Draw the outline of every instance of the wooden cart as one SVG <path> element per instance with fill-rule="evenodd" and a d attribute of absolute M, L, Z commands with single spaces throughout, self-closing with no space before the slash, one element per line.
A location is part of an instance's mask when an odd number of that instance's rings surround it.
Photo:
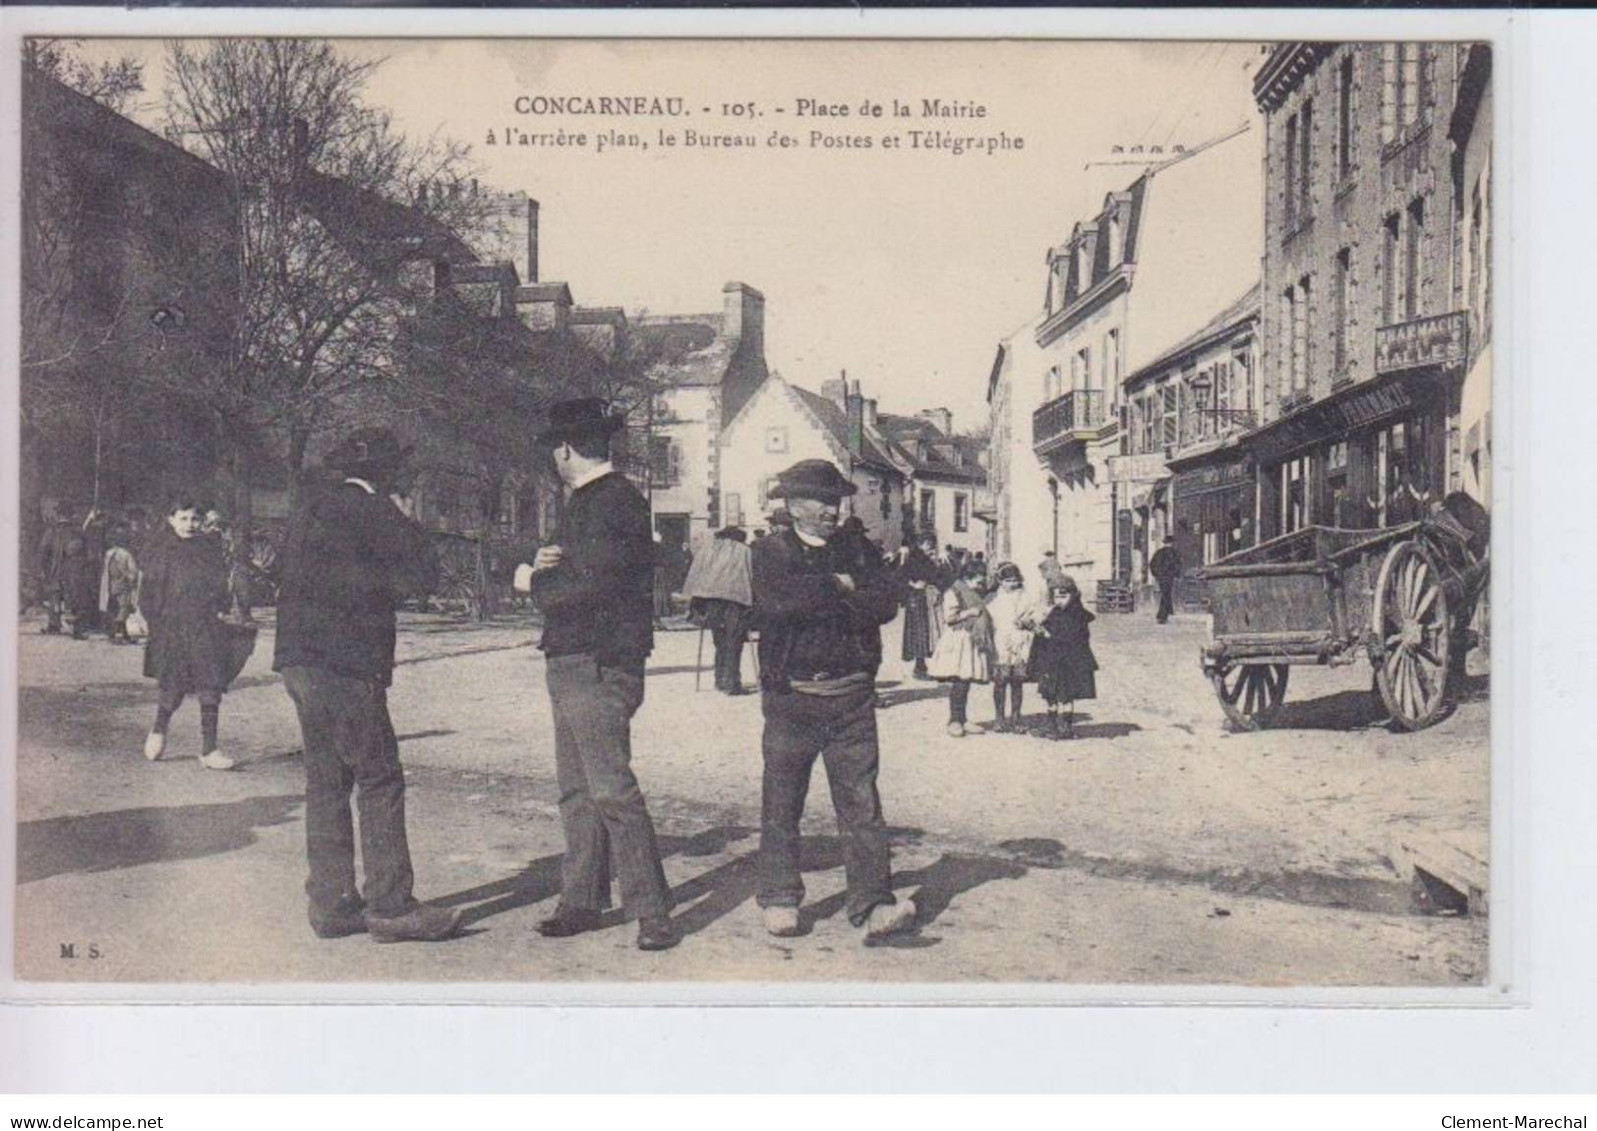
<path fill-rule="evenodd" d="M 1285 698 L 1290 666 L 1300 664 L 1341 665 L 1366 656 L 1374 668 L 1376 688 L 1392 720 L 1406 730 L 1421 729 L 1437 719 L 1447 700 L 1449 677 L 1462 670 L 1466 628 L 1489 575 L 1483 523 L 1472 530 L 1448 511 L 1439 509 L 1420 521 L 1373 531 L 1310 526 L 1231 556 L 1198 572 L 1209 588 L 1214 641 L 1203 649 L 1202 665 L 1232 726 L 1246 731 L 1269 725 Z"/>

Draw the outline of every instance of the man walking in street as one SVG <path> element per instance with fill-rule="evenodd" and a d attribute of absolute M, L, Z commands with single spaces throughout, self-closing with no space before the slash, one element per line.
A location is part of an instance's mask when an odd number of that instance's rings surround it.
<path fill-rule="evenodd" d="M 747 636 L 747 617 L 752 602 L 750 553 L 743 528 L 728 525 L 705 543 L 694 557 L 683 589 L 697 618 L 711 631 L 715 650 L 715 688 L 728 695 L 745 695 L 741 674 L 741 656 Z"/>
<path fill-rule="evenodd" d="M 412 894 L 413 874 L 406 832 L 404 775 L 386 700 L 394 663 L 397 603 L 405 597 L 426 594 L 437 582 L 437 566 L 424 531 L 408 515 L 406 502 L 393 492 L 405 452 L 386 429 L 364 428 L 351 433 L 324 461 L 343 481 L 307 488 L 291 519 L 282 554 L 274 669 L 280 672 L 300 718 L 305 758 L 309 920 L 318 937 L 335 938 L 368 931 L 377 942 L 437 941 L 456 933 L 458 911 L 417 903 Z M 359 813 L 363 891 L 356 895 L 354 828 L 349 805 L 352 791 Z"/>
<path fill-rule="evenodd" d="M 871 942 L 913 925 L 916 912 L 912 901 L 896 902 L 892 889 L 888 837 L 877 788 L 879 753 L 873 672 L 880 655 L 880 629 L 897 614 L 897 589 L 879 566 L 837 536 L 839 503 L 856 487 L 826 460 L 804 460 L 782 472 L 772 497 L 784 497 L 795 528 L 760 541 L 753 553 L 754 616 L 760 635 L 764 762 L 758 899 L 768 933 L 786 938 L 802 933 L 799 909 L 805 893 L 800 871 L 800 823 L 815 759 L 823 760 L 844 848 L 849 919 Z"/>
<path fill-rule="evenodd" d="M 1176 585 L 1181 575 L 1183 565 L 1172 536 L 1166 535 L 1160 549 L 1155 552 L 1149 564 L 1149 569 L 1159 586 L 1160 600 L 1156 619 L 1159 624 L 1166 624 L 1173 611 L 1173 599 Z"/>
<path fill-rule="evenodd" d="M 540 548 L 533 563 L 517 570 L 517 587 L 527 589 L 546 618 L 542 638 L 555 731 L 555 760 L 565 844 L 559 909 L 537 929 L 546 937 L 568 937 L 597 929 L 610 900 L 610 861 L 616 861 L 625 913 L 639 921 L 637 944 L 643 950 L 666 950 L 680 940 L 669 918 L 669 895 L 650 814 L 631 765 L 631 719 L 644 701 L 644 662 L 652 649 L 654 548 L 648 502 L 609 462 L 610 439 L 624 422 L 596 397 L 556 403 L 542 441 L 552 446 L 552 459 L 569 495 L 557 544 Z"/>

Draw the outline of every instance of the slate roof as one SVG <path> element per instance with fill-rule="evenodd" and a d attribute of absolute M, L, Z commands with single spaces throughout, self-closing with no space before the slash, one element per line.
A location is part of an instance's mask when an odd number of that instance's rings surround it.
<path fill-rule="evenodd" d="M 918 478 L 984 485 L 987 479 L 986 470 L 977 462 L 980 445 L 963 437 L 946 435 L 930 421 L 923 418 L 878 414 L 877 426 Z M 933 444 L 955 446 L 961 451 L 964 464 L 957 465 L 940 456 L 932 449 Z M 926 446 L 926 458 L 918 458 L 917 441 Z"/>
<path fill-rule="evenodd" d="M 1185 354 L 1252 318 L 1258 318 L 1260 311 L 1261 287 L 1257 283 L 1196 331 L 1176 343 L 1124 380 L 1124 385 L 1129 387 L 1157 373 Z"/>
<path fill-rule="evenodd" d="M 816 416 L 838 444 L 844 448 L 848 448 L 848 420 L 844 409 L 834 401 L 803 388 L 790 384 L 787 388 Z M 867 431 L 862 438 L 860 461 L 883 470 L 897 472 L 898 468 L 889 454 Z"/>

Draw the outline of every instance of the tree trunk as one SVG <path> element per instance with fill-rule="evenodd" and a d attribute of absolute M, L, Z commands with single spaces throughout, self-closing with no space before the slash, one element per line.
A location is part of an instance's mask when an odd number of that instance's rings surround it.
<path fill-rule="evenodd" d="M 297 507 L 303 478 L 305 459 L 310 437 L 310 429 L 302 425 L 290 425 L 286 467 L 287 475 L 287 500 L 290 511 Z"/>

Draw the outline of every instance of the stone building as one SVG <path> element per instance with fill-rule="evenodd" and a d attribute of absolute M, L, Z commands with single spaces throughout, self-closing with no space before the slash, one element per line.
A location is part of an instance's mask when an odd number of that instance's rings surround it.
<path fill-rule="evenodd" d="M 1124 189 L 1107 193 L 1098 214 L 1076 223 L 1067 241 L 1049 251 L 1044 305 L 1033 336 L 1039 356 L 1020 369 L 1018 350 L 1001 351 L 1000 362 L 1010 367 L 1007 396 L 1015 399 L 1010 415 L 1030 405 L 1030 429 L 1007 432 L 1006 479 L 1017 483 L 1019 466 L 1027 459 L 1042 464 L 1049 497 L 1044 510 L 1009 508 L 1007 540 L 1023 555 L 1030 546 L 1048 547 L 1090 593 L 1095 582 L 1132 581 L 1134 566 L 1133 486 L 1111 480 L 1110 458 L 1120 454 L 1124 378 L 1213 318 L 1216 307 L 1257 280 L 1263 216 L 1259 203 L 1260 132 L 1246 122 L 1233 131 L 1167 158 L 1155 158 Z"/>
<path fill-rule="evenodd" d="M 1462 446 L 1458 483 L 1452 485 L 1491 507 L 1492 253 L 1492 56 L 1490 44 L 1479 43 L 1462 46 L 1457 95 L 1448 130 L 1454 147 L 1452 165 L 1454 204 L 1454 307 L 1468 312 L 1468 333 L 1465 374 L 1460 396 L 1460 427 Z"/>
<path fill-rule="evenodd" d="M 952 416 L 948 409 L 928 409 L 910 417 L 876 413 L 875 401 L 868 401 L 866 415 L 868 425 L 886 440 L 888 450 L 905 476 L 907 493 L 904 510 L 908 527 L 903 535 L 931 533 L 937 537 L 939 547 L 954 546 L 971 552 L 988 550 L 988 523 L 979 516 L 991 511 L 987 489 L 987 445 L 954 434 Z"/>
<path fill-rule="evenodd" d="M 1254 286 L 1193 333 L 1126 378 L 1120 455 L 1110 458 L 1111 481 L 1128 489 L 1133 516 L 1133 581 L 1149 587 L 1148 561 L 1166 536 L 1171 536 L 1188 572 L 1253 544 L 1256 536 L 1256 490 L 1251 459 L 1240 444 L 1257 422 L 1259 287 Z M 1202 590 L 1188 578 L 1182 579 L 1182 600 L 1199 604 Z"/>
<path fill-rule="evenodd" d="M 657 534 L 672 547 L 695 546 L 727 521 L 724 500 L 722 431 L 769 375 L 764 349 L 764 297 L 757 289 L 739 282 L 728 282 L 723 289 L 723 309 L 713 313 L 677 315 L 643 315 L 634 321 L 632 330 L 650 364 L 650 375 L 660 388 L 649 427 L 649 493 Z"/>
<path fill-rule="evenodd" d="M 1266 119 L 1266 230 L 1261 321 L 1263 427 L 1247 441 L 1258 465 L 1260 538 L 1269 538 L 1312 524 L 1375 528 L 1417 518 L 1431 502 L 1465 486 L 1461 407 L 1471 328 L 1455 249 L 1466 239 L 1467 216 L 1480 219 L 1479 241 L 1486 243 L 1489 193 L 1473 213 L 1461 208 L 1460 194 L 1489 186 L 1489 143 L 1472 151 L 1476 182 L 1465 185 L 1450 127 L 1471 47 L 1438 43 L 1296 43 L 1277 44 L 1255 78 L 1254 95 Z M 1488 80 L 1477 97 L 1489 120 Z"/>
<path fill-rule="evenodd" d="M 773 372 L 745 402 L 721 435 L 722 495 L 725 520 L 758 530 L 767 527 L 769 514 L 782 503 L 769 495 L 781 471 L 803 459 L 825 459 L 835 464 L 857 486 L 856 494 L 842 501 L 842 514 L 860 517 L 869 536 L 890 553 L 902 545 L 906 521 L 905 502 L 908 479 L 898 465 L 875 419 L 875 402 L 863 397 L 858 385 L 842 378 L 824 383 L 820 394 L 791 384 Z"/>
<path fill-rule="evenodd" d="M 153 503 L 173 488 L 201 485 L 223 460 L 213 419 L 186 392 L 224 362 L 229 347 L 224 318 L 236 298 L 235 231 L 228 179 L 213 166 L 31 66 L 22 67 L 22 196 L 19 228 L 20 292 L 20 364 L 20 482 L 24 535 L 30 540 L 44 500 L 79 509 Z"/>

